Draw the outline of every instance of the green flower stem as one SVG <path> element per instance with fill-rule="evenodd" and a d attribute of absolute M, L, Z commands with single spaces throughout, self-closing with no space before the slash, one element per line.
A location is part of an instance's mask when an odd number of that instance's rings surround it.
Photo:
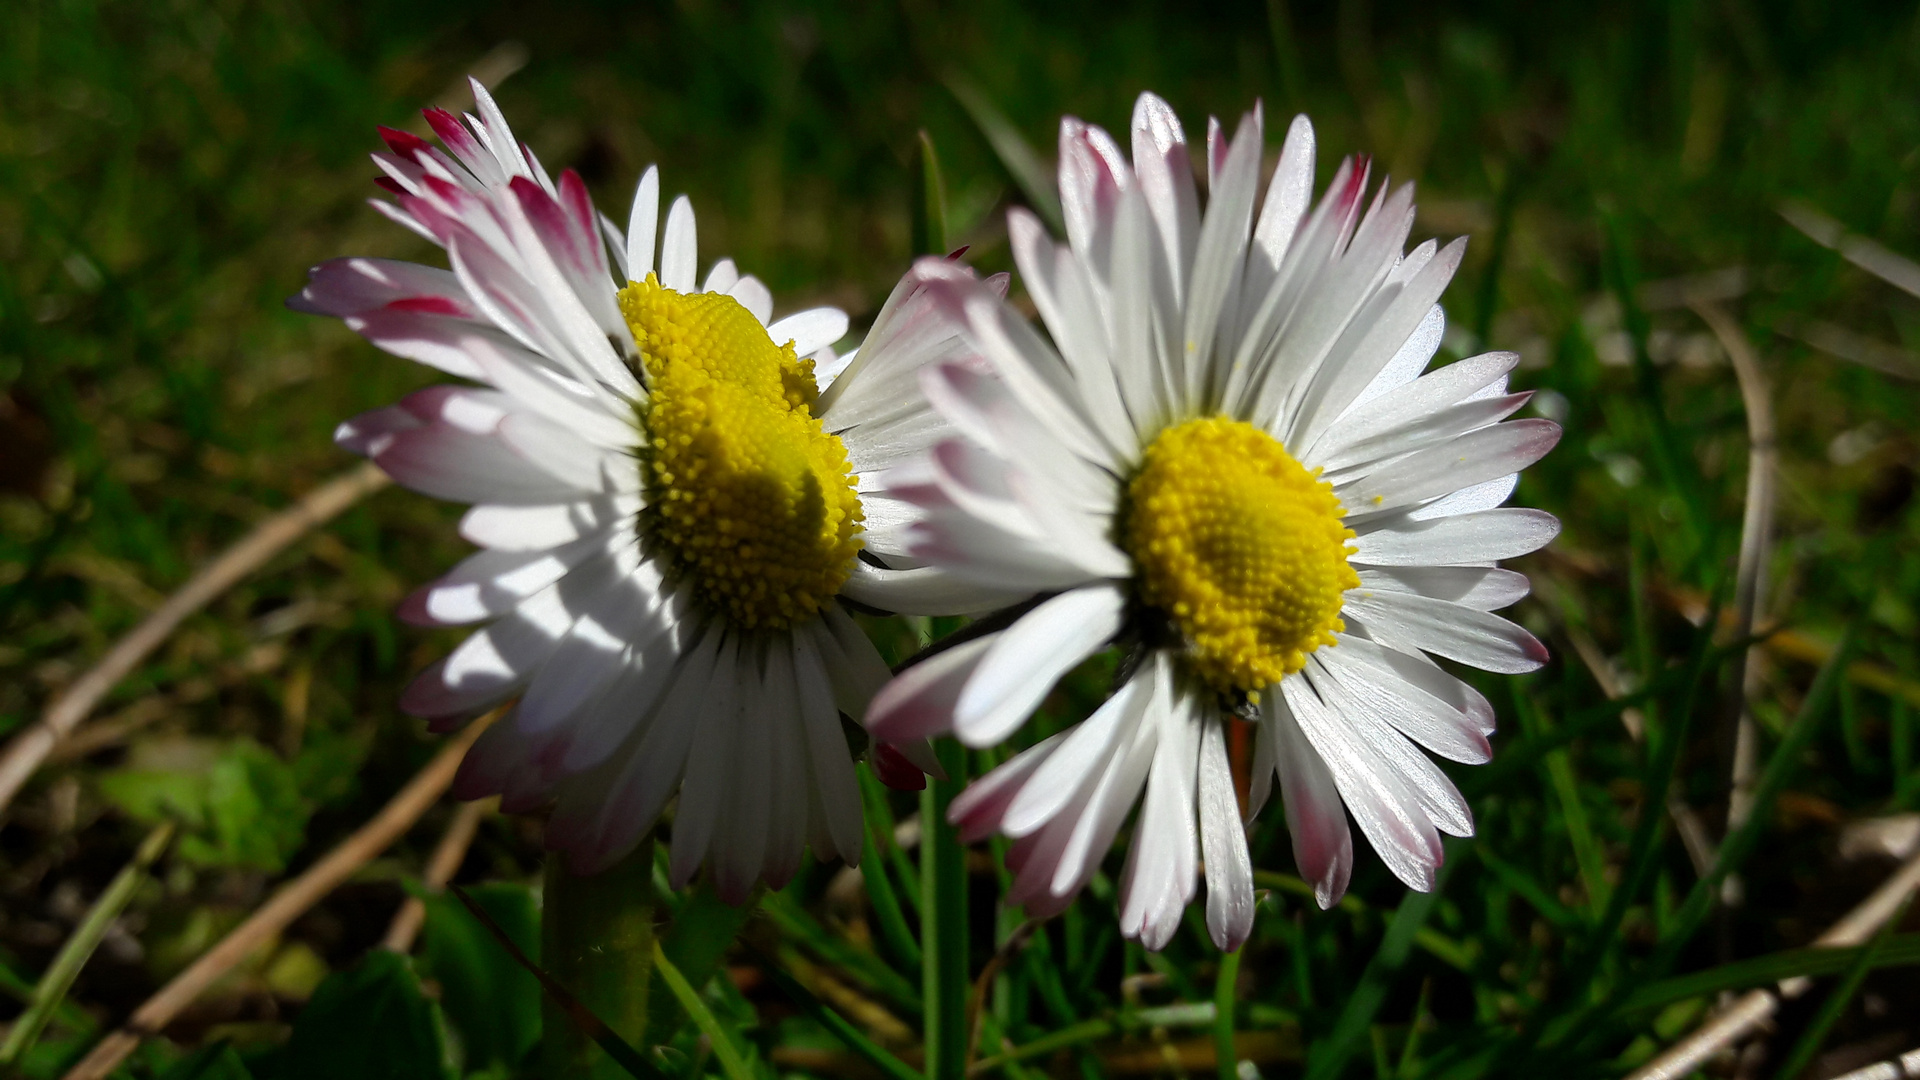
<path fill-rule="evenodd" d="M 542 920 L 542 965 L 552 977 L 621 1037 L 633 1042 L 646 1032 L 648 992 L 653 960 L 654 891 L 651 876 L 654 845 L 649 837 L 617 865 L 593 876 L 577 876 L 565 867 L 563 855 L 550 855 L 546 868 Z M 543 1002 L 542 1076 L 552 1080 L 612 1080 L 629 1074 L 571 1021 L 551 996 Z"/>
<path fill-rule="evenodd" d="M 937 746 L 940 762 L 949 776 L 943 780 L 930 777 L 921 799 L 922 936 L 925 1064 L 927 1080 L 965 1080 L 968 1036 L 966 1013 L 970 986 L 968 967 L 967 885 L 964 850 L 953 827 L 945 820 L 949 803 L 965 786 L 966 751 L 952 740 L 944 740 Z"/>
<path fill-rule="evenodd" d="M 1237 1056 L 1234 1037 L 1234 1019 L 1238 971 L 1245 946 L 1222 955 L 1216 980 L 1214 999 L 1214 1030 L 1217 1070 L 1220 1080 L 1237 1080 Z"/>

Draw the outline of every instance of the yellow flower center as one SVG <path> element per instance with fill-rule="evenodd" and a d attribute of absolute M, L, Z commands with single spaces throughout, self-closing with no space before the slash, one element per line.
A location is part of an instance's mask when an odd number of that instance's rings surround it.
<path fill-rule="evenodd" d="M 671 566 L 708 608 L 746 629 L 788 627 L 817 613 L 834 597 L 852 569 L 863 516 L 843 444 L 810 413 L 818 392 L 810 360 L 797 359 L 791 342 L 777 346 L 753 315 L 730 296 L 665 290 L 651 273 L 644 282 L 631 282 L 619 295 L 620 307 L 639 348 L 649 394 L 638 415 L 645 437 L 639 462 L 648 503 L 642 520 L 650 538 L 667 551 Z"/>
<path fill-rule="evenodd" d="M 1344 591 L 1360 583 L 1347 561 L 1354 532 L 1343 525 L 1342 509 L 1329 484 L 1299 464 L 1274 437 L 1247 423 L 1214 416 L 1188 421 L 1162 431 L 1147 448 L 1142 466 L 1129 483 L 1120 536 L 1137 567 L 1139 598 L 1165 615 L 1183 637 L 1192 669 L 1216 688 L 1254 693 L 1300 669 L 1313 649 L 1336 642 Z"/>

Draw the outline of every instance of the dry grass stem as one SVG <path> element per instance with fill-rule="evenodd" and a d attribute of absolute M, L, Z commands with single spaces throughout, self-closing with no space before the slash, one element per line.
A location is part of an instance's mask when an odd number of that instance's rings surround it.
<path fill-rule="evenodd" d="M 367 462 L 319 486 L 290 507 L 270 517 L 200 571 L 109 650 L 105 656 L 49 704 L 36 723 L 17 734 L 0 754 L 0 812 L 4 809 L 58 743 L 68 737 L 102 699 L 185 620 L 303 536 L 390 482 L 383 472 Z"/>
<path fill-rule="evenodd" d="M 1920 1077 L 1920 1047 L 1901 1054 L 1898 1058 L 1884 1061 L 1839 1076 L 1834 1080 L 1912 1080 Z"/>
<path fill-rule="evenodd" d="M 255 913 L 147 1000 L 120 1027 L 105 1037 L 82 1061 L 66 1074 L 65 1080 L 105 1080 L 145 1037 L 159 1033 L 207 988 L 265 942 L 273 938 L 406 832 L 444 794 L 469 746 L 498 714 L 498 710 L 473 722 L 447 742 L 439 752 L 381 811 L 298 877 L 280 887 Z"/>
<path fill-rule="evenodd" d="M 461 804 L 431 856 L 422 879 L 428 891 L 439 892 L 445 888 L 458 871 L 477 833 L 481 821 L 498 807 L 496 797 Z M 395 914 L 382 941 L 382 948 L 401 953 L 409 953 L 426 917 L 425 903 L 419 897 L 409 896 Z"/>
<path fill-rule="evenodd" d="M 983 1009 L 986 996 L 994 980 L 1009 961 L 1023 949 L 1042 924 L 1040 920 L 1028 919 L 1015 929 L 995 952 L 974 981 L 969 997 L 967 1008 L 968 1045 L 966 1058 L 969 1068 L 973 1064 L 980 1041 Z"/>
<path fill-rule="evenodd" d="M 1888 283 L 1914 296 L 1920 297 L 1920 265 L 1868 238 L 1847 232 L 1841 222 L 1805 203 L 1789 202 L 1779 206 L 1780 215 L 1815 242 L 1836 251 L 1849 262 Z"/>
<path fill-rule="evenodd" d="M 1691 305 L 1720 341 L 1736 374 L 1747 419 L 1750 448 L 1743 528 L 1736 570 L 1733 616 L 1729 630 L 1736 640 L 1749 638 L 1764 612 L 1767 564 L 1771 548 L 1777 465 L 1776 432 L 1768 382 L 1744 333 L 1724 309 L 1707 300 Z M 1731 768 L 1727 832 L 1737 829 L 1750 815 L 1759 765 L 1756 726 L 1748 706 L 1761 673 L 1761 650 L 1755 645 L 1733 658 L 1730 699 L 1723 715 L 1723 745 L 1731 744 Z M 1721 887 L 1722 903 L 1737 904 L 1742 893 L 1742 879 L 1730 873 Z"/>

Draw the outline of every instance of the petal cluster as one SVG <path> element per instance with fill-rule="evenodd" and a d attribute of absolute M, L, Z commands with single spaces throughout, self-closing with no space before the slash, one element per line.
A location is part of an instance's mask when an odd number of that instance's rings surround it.
<path fill-rule="evenodd" d="M 380 212 L 445 249 L 449 269 L 353 257 L 320 264 L 291 307 L 338 318 L 379 347 L 465 380 L 426 389 L 341 424 L 336 439 L 420 493 L 469 504 L 460 533 L 482 549 L 405 600 L 400 614 L 424 626 L 479 626 L 459 647 L 416 677 L 400 704 L 442 731 L 510 698 L 518 704 L 478 740 L 455 781 L 462 798 L 499 794 L 510 810 L 552 806 L 546 839 L 584 872 L 607 866 L 636 845 L 677 795 L 670 846 L 676 883 L 709 866 L 723 895 L 742 899 L 758 881 L 785 882 L 806 852 L 857 861 L 861 808 L 842 716 L 859 721 L 889 671 L 834 589 L 885 608 L 948 615 L 992 608 L 1004 594 L 970 585 L 907 555 L 903 536 L 918 512 L 854 480 L 921 454 L 954 429 L 913 392 L 919 369 L 970 355 L 920 284 L 905 283 L 885 305 L 861 349 L 842 357 L 830 347 L 848 330 L 844 313 L 821 307 L 774 320 L 771 291 L 724 258 L 698 278 L 696 216 L 684 195 L 661 217 L 658 173 L 643 174 L 624 231 L 594 208 L 577 174 L 549 175 L 476 82 L 476 115 L 425 114 L 441 144 L 386 130 Z M 639 280 L 729 312 L 723 348 L 781 355 L 795 374 L 797 423 L 832 446 L 825 471 L 841 479 L 824 586 L 780 625 L 745 618 L 702 595 L 683 555 L 713 537 L 689 532 L 665 544 L 645 525 L 660 488 L 645 482 L 656 388 L 673 377 L 648 365 L 648 345 L 620 307 L 620 291 Z M 884 747 L 889 776 L 935 766 L 924 740 Z M 711 431 L 688 419 L 672 433 L 707 438 Z M 863 500 L 869 529 L 857 529 Z"/>
<path fill-rule="evenodd" d="M 1031 214 L 1015 210 L 1008 221 L 1017 265 L 1047 331 L 1044 338 L 1013 309 L 947 264 L 925 260 L 914 273 L 967 329 L 986 364 L 944 363 L 922 374 L 924 393 L 958 430 L 923 462 L 889 471 L 882 489 L 923 510 L 909 537 L 909 554 L 968 580 L 1025 590 L 1030 608 L 1007 628 L 946 650 L 907 670 L 875 699 L 869 725 L 889 739 L 951 733 L 973 746 L 1004 740 L 1071 668 L 1117 640 L 1131 651 L 1130 675 L 1088 720 L 1012 759 L 954 805 L 956 823 L 1016 838 L 1016 894 L 1038 912 L 1068 903 L 1137 805 L 1121 899 L 1123 931 L 1157 949 L 1170 938 L 1205 866 L 1208 928 L 1221 947 L 1237 947 L 1251 929 L 1251 873 L 1223 730 L 1232 720 L 1209 676 L 1201 635 L 1152 632 L 1181 603 L 1151 582 L 1154 561 L 1126 499 L 1163 432 L 1196 422 L 1244 425 L 1269 437 L 1337 501 L 1343 547 L 1336 618 L 1260 689 L 1251 814 L 1279 779 L 1298 862 L 1325 905 L 1344 892 L 1353 859 L 1347 812 L 1399 877 L 1427 889 L 1442 855 L 1437 834 L 1472 831 L 1466 803 L 1422 749 L 1462 761 L 1485 761 L 1493 712 L 1481 696 L 1434 663 L 1435 656 L 1505 673 L 1537 668 L 1546 654 L 1531 634 L 1490 612 L 1525 595 L 1526 579 L 1492 564 L 1542 546 L 1558 529 L 1548 514 L 1503 508 L 1522 469 L 1552 448 L 1559 429 L 1544 420 L 1505 421 L 1527 398 L 1505 392 L 1512 354 L 1479 356 L 1427 372 L 1445 325 L 1437 300 L 1459 263 L 1463 244 L 1405 246 L 1414 215 L 1411 187 L 1373 186 L 1365 161 L 1344 161 L 1324 198 L 1312 199 L 1314 136 L 1305 118 L 1295 119 L 1264 197 L 1258 184 L 1264 136 L 1258 108 L 1241 119 L 1232 140 L 1212 121 L 1205 152 L 1210 196 L 1202 211 L 1180 122 L 1162 100 L 1143 94 L 1133 116 L 1130 159 L 1108 133 L 1070 118 L 1061 125 L 1060 180 L 1068 243 L 1058 245 Z"/>

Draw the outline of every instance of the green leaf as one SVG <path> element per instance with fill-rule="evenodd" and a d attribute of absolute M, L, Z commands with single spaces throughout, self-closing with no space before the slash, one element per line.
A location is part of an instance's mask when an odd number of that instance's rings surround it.
<path fill-rule="evenodd" d="M 518 1064 L 538 1041 L 541 1030 L 541 993 L 537 980 L 496 943 L 487 929 L 453 896 L 444 894 L 426 898 L 427 918 L 423 928 L 423 954 L 427 972 L 441 985 L 441 1002 L 448 1020 L 462 1038 L 468 1068 Z M 539 937 L 539 907 L 530 886 L 502 882 L 478 885 L 467 892 L 524 952 L 537 956 Z"/>
<path fill-rule="evenodd" d="M 704 988 L 721 968 L 726 952 L 757 908 L 764 889 L 759 888 L 742 904 L 731 904 L 721 899 L 711 880 L 702 880 L 683 897 L 669 924 L 660 932 L 659 945 L 667 960 L 691 986 Z M 676 995 L 654 994 L 648 997 L 648 1028 L 642 1045 L 667 1044 L 687 1016 Z"/>
<path fill-rule="evenodd" d="M 150 825 L 176 820 L 184 831 L 175 852 L 185 861 L 211 867 L 233 867 L 279 873 L 302 844 L 309 811 L 293 769 L 276 755 L 248 738 L 223 743 L 202 739 L 167 737 L 137 742 L 126 766 L 103 775 L 99 780 L 100 794 L 135 820 Z"/>
<path fill-rule="evenodd" d="M 361 1080 L 422 1080 L 453 1077 L 438 1008 L 423 995 L 419 980 L 405 956 L 378 949 L 352 968 L 328 977 L 298 1016 L 289 1042 L 283 1052 L 285 1080 L 338 1080 L 344 1076 Z"/>
<path fill-rule="evenodd" d="M 227 1043 L 221 1042 L 200 1048 L 158 1074 L 155 1080 L 252 1080 L 252 1075 L 236 1051 Z"/>

